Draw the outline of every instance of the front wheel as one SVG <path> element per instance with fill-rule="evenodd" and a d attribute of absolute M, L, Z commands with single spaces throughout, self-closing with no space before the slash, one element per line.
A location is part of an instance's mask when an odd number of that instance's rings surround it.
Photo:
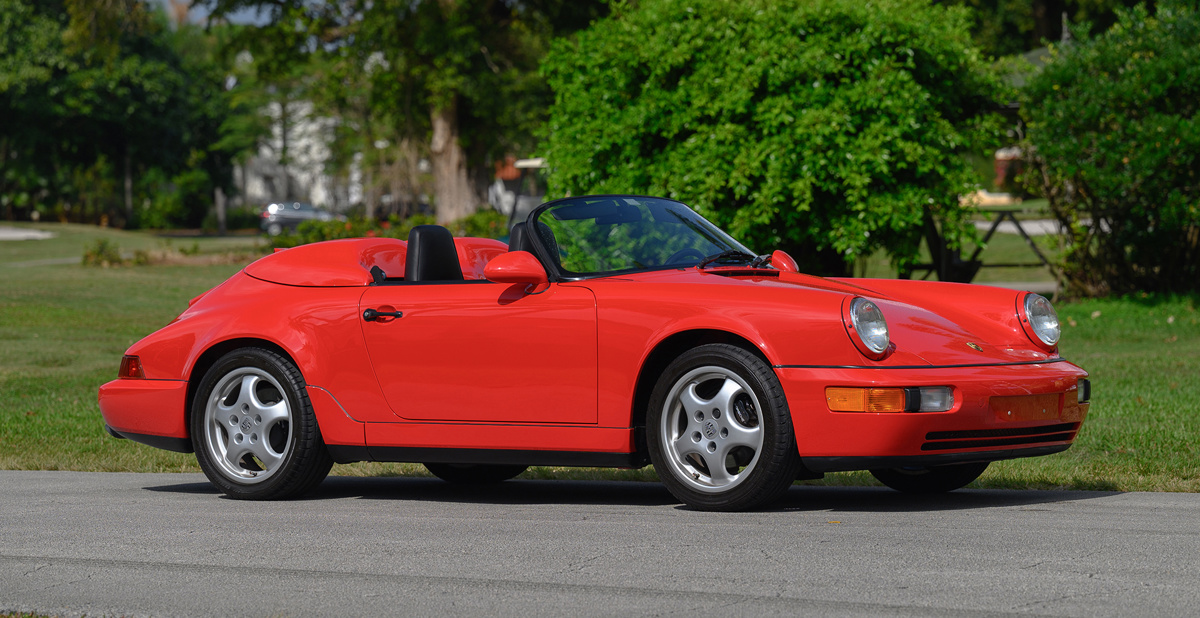
<path fill-rule="evenodd" d="M 988 468 L 989 462 L 958 464 L 916 469 L 895 468 L 891 469 L 871 469 L 871 474 L 884 485 L 901 492 L 919 494 L 943 493 L 958 489 L 977 479 Z"/>
<path fill-rule="evenodd" d="M 310 490 L 325 478 L 333 463 L 324 444 L 300 372 L 290 360 L 274 352 L 258 348 L 242 348 L 222 356 L 208 371 L 196 392 L 191 415 L 192 440 L 200 467 L 216 487 L 233 498 L 262 500 L 292 497 Z"/>
<path fill-rule="evenodd" d="M 757 356 L 741 348 L 725 344 L 707 344 L 684 353 L 667 367 L 654 389 L 647 414 L 648 451 L 661 480 L 676 498 L 695 509 L 729 511 L 753 509 L 778 498 L 796 478 L 800 465 L 791 417 L 780 383 L 769 365 Z"/>

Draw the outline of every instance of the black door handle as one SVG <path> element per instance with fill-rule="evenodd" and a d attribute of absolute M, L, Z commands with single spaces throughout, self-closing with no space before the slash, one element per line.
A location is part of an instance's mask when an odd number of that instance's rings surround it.
<path fill-rule="evenodd" d="M 366 321 L 374 321 L 383 317 L 388 317 L 399 318 L 403 316 L 402 311 L 382 312 L 375 309 L 366 309 L 363 313 L 363 319 Z"/>

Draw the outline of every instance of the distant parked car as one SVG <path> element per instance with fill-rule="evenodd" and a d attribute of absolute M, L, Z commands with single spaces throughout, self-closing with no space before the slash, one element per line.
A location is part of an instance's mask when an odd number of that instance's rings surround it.
<path fill-rule="evenodd" d="M 273 203 L 264 208 L 261 217 L 261 229 L 271 236 L 276 236 L 287 230 L 294 230 L 303 221 L 311 220 L 328 221 L 336 218 L 333 214 L 316 208 L 310 204 L 299 202 Z"/>

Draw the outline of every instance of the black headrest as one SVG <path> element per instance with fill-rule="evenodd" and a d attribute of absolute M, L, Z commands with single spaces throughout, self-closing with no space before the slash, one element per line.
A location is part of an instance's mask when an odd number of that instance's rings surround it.
<path fill-rule="evenodd" d="M 446 228 L 436 225 L 420 225 L 412 228 L 408 236 L 405 269 L 405 282 L 464 280 L 452 234 Z"/>
<path fill-rule="evenodd" d="M 522 222 L 515 225 L 510 231 L 509 246 L 509 251 L 528 251 L 532 252 L 532 248 L 529 244 L 529 238 L 527 234 L 526 223 Z"/>

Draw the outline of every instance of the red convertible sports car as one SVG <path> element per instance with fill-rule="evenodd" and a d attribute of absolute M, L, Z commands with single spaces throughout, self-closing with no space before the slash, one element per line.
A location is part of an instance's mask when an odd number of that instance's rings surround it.
<path fill-rule="evenodd" d="M 887 486 L 910 492 L 944 492 L 977 479 L 991 461 L 1056 453 L 1070 447 L 1089 408 L 1089 374 L 1058 355 L 1059 323 L 1050 302 L 1035 294 L 985 286 L 901 280 L 826 279 L 800 274 L 786 252 L 757 255 L 679 202 L 652 197 L 590 195 L 545 203 L 513 230 L 510 245 L 488 239 L 454 238 L 441 226 L 416 226 L 406 240 L 370 238 L 331 241 L 276 251 L 194 300 L 176 320 L 129 348 L 116 379 L 100 388 L 99 403 L 110 434 L 166 449 L 194 453 L 211 482 L 232 498 L 269 499 L 299 495 L 322 481 L 335 462 L 377 461 L 423 462 L 433 474 L 452 482 L 495 482 L 513 477 L 530 465 L 636 467 L 652 464 L 673 496 L 696 509 L 739 510 L 767 505 L 798 479 L 819 478 L 824 472 L 866 469 Z"/>

